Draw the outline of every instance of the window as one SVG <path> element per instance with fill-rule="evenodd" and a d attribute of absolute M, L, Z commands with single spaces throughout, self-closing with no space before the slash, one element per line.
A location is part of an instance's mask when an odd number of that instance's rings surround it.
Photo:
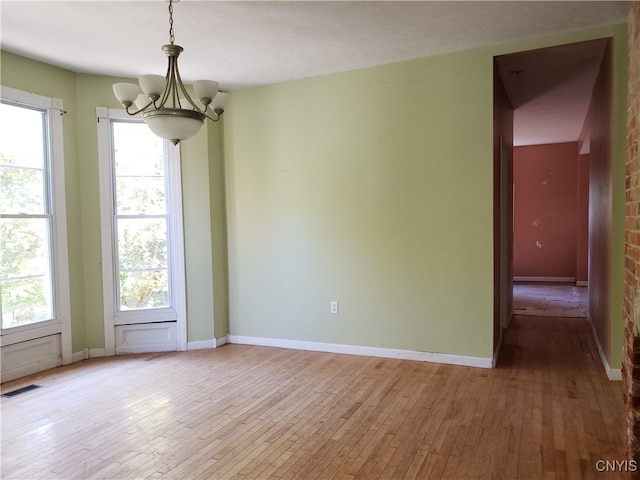
<path fill-rule="evenodd" d="M 116 262 L 118 283 L 117 308 L 119 312 L 151 308 L 170 307 L 170 294 L 168 252 L 168 212 L 163 141 L 152 133 L 144 123 L 119 121 L 112 121 L 114 173 L 114 215 L 116 238 Z"/>
<path fill-rule="evenodd" d="M 118 110 L 98 108 L 103 243 L 103 279 L 104 285 L 106 354 L 111 354 L 186 348 L 186 314 L 184 286 L 184 254 L 183 250 L 179 156 L 179 148 L 155 136 L 141 120 L 128 117 Z M 154 341 L 161 346 L 154 349 Z"/>
<path fill-rule="evenodd" d="M 54 319 L 52 269 L 52 220 L 46 110 L 15 105 L 3 101 L 0 105 L 0 208 L 1 215 L 0 232 L 0 285 L 3 329 Z"/>
<path fill-rule="evenodd" d="M 51 335 L 62 333 L 63 364 L 71 362 L 70 337 L 70 311 L 65 207 L 64 202 L 64 165 L 62 143 L 62 100 L 49 98 L 9 88 L 3 87 L 0 105 L 0 310 L 3 346 Z"/>

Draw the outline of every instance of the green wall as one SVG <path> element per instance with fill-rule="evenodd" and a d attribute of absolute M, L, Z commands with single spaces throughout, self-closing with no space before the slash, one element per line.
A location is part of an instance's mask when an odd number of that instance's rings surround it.
<path fill-rule="evenodd" d="M 214 334 L 213 264 L 212 263 L 211 235 L 212 227 L 210 215 L 209 166 L 207 157 L 208 151 L 208 136 L 204 128 L 197 136 L 181 144 L 182 179 L 183 185 L 183 206 L 185 233 L 186 289 L 187 293 L 188 341 L 205 340 L 213 339 Z"/>
<path fill-rule="evenodd" d="M 221 126 L 225 125 L 223 117 L 220 123 L 210 127 L 208 131 L 209 135 L 208 142 L 210 201 L 211 227 L 211 246 L 212 264 L 214 265 L 213 276 L 214 328 L 216 339 L 225 338 L 229 331 L 229 326 L 227 248 L 227 235 L 225 189 L 224 154 L 224 149 Z"/>
<path fill-rule="evenodd" d="M 225 122 L 225 146 L 229 241 L 230 312 L 231 334 L 382 347 L 488 357 L 492 355 L 493 272 L 492 107 L 492 62 L 471 51 L 235 92 Z M 329 315 L 329 301 L 340 301 L 340 314 Z"/>
<path fill-rule="evenodd" d="M 622 299 L 622 212 L 624 201 L 624 98 L 621 87 L 624 68 L 624 25 L 501 45 L 262 87 L 235 91 L 223 122 L 212 124 L 182 146 L 189 341 L 211 340 L 228 334 L 394 348 L 492 358 L 493 303 L 493 98 L 493 56 L 612 35 L 616 40 L 615 117 L 614 185 L 613 299 Z M 72 294 L 73 350 L 104 346 L 98 184 L 96 106 L 119 107 L 110 90 L 115 78 L 74 73 L 2 52 L 2 84 L 65 100 L 65 143 Z M 612 369 L 622 344 L 621 313 L 612 302 Z M 329 301 L 340 301 L 340 314 L 329 315 Z"/>
<path fill-rule="evenodd" d="M 624 25 L 488 47 L 343 73 L 236 91 L 225 117 L 225 157 L 229 248 L 230 330 L 233 335 L 385 347 L 491 358 L 493 315 L 493 161 L 492 126 L 493 56 L 613 35 L 618 43 L 625 42 Z M 616 212 L 623 205 L 624 179 L 616 178 Z M 329 315 L 329 301 L 340 301 L 340 315 Z M 620 55 L 616 67 L 617 85 L 625 65 Z M 621 298 L 622 286 L 614 281 L 612 297 Z M 618 168 L 624 168 L 624 156 L 617 152 L 614 159 Z M 616 133 L 624 132 L 624 123 L 616 117 Z M 623 254 L 614 238 L 614 258 Z M 620 265 L 614 264 L 614 276 L 621 275 Z M 617 90 L 616 100 L 624 103 L 624 95 Z M 622 334 L 616 336 L 618 351 Z M 610 325 L 617 328 L 617 317 Z"/>

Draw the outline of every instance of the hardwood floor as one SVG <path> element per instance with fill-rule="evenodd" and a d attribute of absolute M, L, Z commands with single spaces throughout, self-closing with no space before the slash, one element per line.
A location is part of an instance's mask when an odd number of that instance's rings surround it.
<path fill-rule="evenodd" d="M 587 317 L 589 300 L 587 287 L 578 287 L 572 284 L 514 283 L 513 288 L 513 307 L 515 315 L 562 317 Z"/>
<path fill-rule="evenodd" d="M 2 393 L 33 383 L 42 387 L 2 400 L 2 479 L 209 479 L 387 479 L 404 478 L 489 479 L 619 478 L 617 473 L 600 474 L 596 469 L 597 460 L 623 460 L 623 406 L 620 382 L 609 382 L 602 368 L 585 318 L 516 317 L 507 333 L 498 368 L 491 370 L 420 362 L 227 344 L 219 349 L 95 359 L 49 371 L 2 385 Z"/>

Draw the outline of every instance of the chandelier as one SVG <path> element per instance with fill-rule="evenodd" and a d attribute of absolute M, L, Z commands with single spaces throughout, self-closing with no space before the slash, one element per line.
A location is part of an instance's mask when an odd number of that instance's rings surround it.
<path fill-rule="evenodd" d="M 173 25 L 173 3 L 180 0 L 169 0 L 169 44 L 163 45 L 162 49 L 168 58 L 168 68 L 165 76 L 157 75 L 143 75 L 138 78 L 139 85 L 131 83 L 117 83 L 113 85 L 114 94 L 129 115 L 142 114 L 146 123 L 154 134 L 171 141 L 174 145 L 195 135 L 200 129 L 206 118 L 216 123 L 224 111 L 229 100 L 229 94 L 218 90 L 218 82 L 207 80 L 198 80 L 193 83 L 194 92 L 201 105 L 197 104 L 188 93 L 181 79 L 178 67 L 178 57 L 183 50 L 182 47 L 174 44 L 175 39 Z"/>

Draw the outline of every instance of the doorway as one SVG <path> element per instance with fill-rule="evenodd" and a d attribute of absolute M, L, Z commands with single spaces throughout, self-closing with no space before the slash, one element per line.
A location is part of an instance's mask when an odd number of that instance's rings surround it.
<path fill-rule="evenodd" d="M 597 232 L 604 229 L 601 218 L 612 215 L 602 200 L 610 197 L 610 192 L 601 191 L 599 171 L 592 179 L 589 170 L 593 130 L 610 128 L 610 118 L 597 114 L 594 122 L 594 108 L 607 103 L 610 112 L 611 93 L 605 80 L 611 76 L 610 39 L 595 40 L 494 57 L 494 197 L 495 279 L 496 293 L 494 313 L 494 348 L 497 356 L 503 331 L 514 314 L 541 313 L 543 317 L 553 314 L 588 317 L 596 297 L 600 301 L 608 295 L 608 282 L 602 280 L 602 259 L 610 256 L 607 246 L 597 244 Z M 597 276 L 594 295 L 586 292 L 593 275 Z M 611 160 L 598 157 L 597 168 Z M 597 249 L 598 255 L 589 255 L 589 247 Z M 596 190 L 595 198 L 589 199 L 589 192 Z M 508 162 L 506 179 L 503 162 Z M 503 154 L 504 142 L 509 153 Z"/>

